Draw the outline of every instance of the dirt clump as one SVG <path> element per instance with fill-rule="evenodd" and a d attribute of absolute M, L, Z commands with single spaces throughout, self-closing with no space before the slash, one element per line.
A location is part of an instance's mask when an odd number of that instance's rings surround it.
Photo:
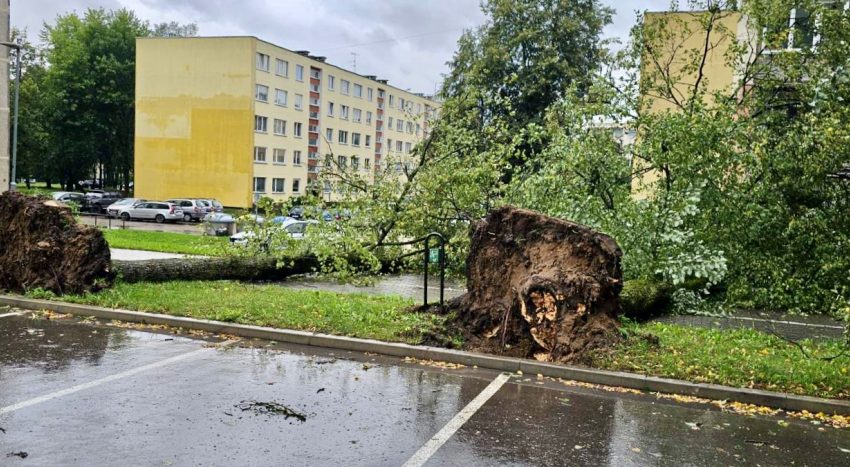
<path fill-rule="evenodd" d="M 42 288 L 58 294 L 79 293 L 98 290 L 111 284 L 114 276 L 110 268 L 110 253 L 108 245 L 100 231 L 95 228 L 79 225 L 74 218 L 69 208 L 60 203 L 40 197 L 30 197 L 17 192 L 7 192 L 0 195 L 0 289 L 21 292 Z"/>
<path fill-rule="evenodd" d="M 471 247 L 467 262 L 467 293 L 449 303 L 447 308 L 456 310 L 456 323 L 465 335 L 466 349 L 562 363 L 587 363 L 590 352 L 609 347 L 619 340 L 617 315 L 621 312 L 619 293 L 622 288 L 621 249 L 611 237 L 582 225 L 550 217 L 532 211 L 506 206 L 493 211 L 473 228 Z"/>

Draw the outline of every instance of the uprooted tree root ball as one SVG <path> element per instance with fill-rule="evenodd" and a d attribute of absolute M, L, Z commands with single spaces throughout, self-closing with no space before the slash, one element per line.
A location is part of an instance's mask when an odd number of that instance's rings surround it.
<path fill-rule="evenodd" d="M 619 293 L 622 288 L 621 250 L 612 238 L 587 227 L 514 207 L 504 207 L 492 212 L 474 227 L 467 265 L 468 273 L 467 285 L 468 293 L 456 299 L 448 306 L 456 312 L 456 323 L 466 335 L 467 348 L 522 357 L 533 357 L 541 361 L 586 363 L 590 352 L 612 346 L 619 338 L 617 315 L 621 309 Z"/>
<path fill-rule="evenodd" d="M 78 225 L 68 208 L 58 202 L 37 197 L 30 197 L 17 192 L 7 192 L 0 195 L 0 289 L 22 292 L 38 288 L 46 289 L 58 294 L 93 292 L 112 283 L 113 275 L 110 266 L 110 253 L 108 245 L 100 231 L 94 228 Z"/>

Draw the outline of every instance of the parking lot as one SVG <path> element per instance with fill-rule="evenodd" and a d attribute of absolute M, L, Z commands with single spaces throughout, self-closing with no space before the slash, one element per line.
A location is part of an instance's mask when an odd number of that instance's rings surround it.
<path fill-rule="evenodd" d="M 735 415 L 702 405 L 686 405 L 653 396 L 570 386 L 533 375 L 507 375 L 475 368 L 457 368 L 380 356 L 258 341 L 225 341 L 215 336 L 176 334 L 169 330 L 110 325 L 68 318 L 52 319 L 11 309 L 0 309 L 0 465 L 19 465 L 430 465 L 847 465 L 850 460 L 850 432 L 785 418 Z"/>

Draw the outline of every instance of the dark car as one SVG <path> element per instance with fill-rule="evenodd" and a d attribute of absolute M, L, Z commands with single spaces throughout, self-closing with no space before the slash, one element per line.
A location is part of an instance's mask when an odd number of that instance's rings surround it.
<path fill-rule="evenodd" d="M 98 214 L 105 214 L 108 207 L 114 203 L 124 198 L 123 194 L 116 192 L 102 192 L 95 196 L 90 196 L 87 194 L 85 203 L 82 210 Z"/>
<path fill-rule="evenodd" d="M 297 206 L 292 208 L 289 212 L 289 217 L 299 220 L 303 219 L 305 214 L 305 211 L 303 207 Z"/>

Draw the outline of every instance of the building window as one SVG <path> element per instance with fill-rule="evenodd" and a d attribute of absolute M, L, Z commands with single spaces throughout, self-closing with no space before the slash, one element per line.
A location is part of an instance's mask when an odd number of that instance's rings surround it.
<path fill-rule="evenodd" d="M 391 107 L 395 106 L 394 105 L 395 100 L 394 95 L 390 94 L 389 97 L 389 106 Z"/>
<path fill-rule="evenodd" d="M 405 101 L 403 98 L 399 98 L 399 102 L 398 107 L 399 110 L 403 110 L 405 106 Z"/>
<path fill-rule="evenodd" d="M 413 134 L 413 124 L 411 121 L 407 121 L 409 122 L 406 122 L 406 127 L 407 131 L 409 134 Z"/>
<path fill-rule="evenodd" d="M 387 123 L 388 125 L 388 129 L 392 129 L 393 125 L 393 119 L 392 117 L 388 117 Z"/>
<path fill-rule="evenodd" d="M 295 77 L 297 81 L 303 81 L 304 76 L 304 67 L 301 65 L 296 65 L 296 75 Z"/>
<path fill-rule="evenodd" d="M 403 131 L 404 121 L 400 119 L 397 119 L 396 124 L 396 130 L 400 132 L 402 132 Z"/>
<path fill-rule="evenodd" d="M 370 159 L 366 158 L 365 160 L 364 158 L 364 169 L 366 170 L 370 169 Z"/>
<path fill-rule="evenodd" d="M 323 191 L 326 193 L 330 193 L 332 189 L 332 186 L 330 181 L 325 180 L 323 184 Z"/>
<path fill-rule="evenodd" d="M 349 107 L 345 105 L 341 105 L 341 109 L 340 118 L 343 119 L 348 119 L 349 109 Z"/>
<path fill-rule="evenodd" d="M 371 135 L 365 135 L 365 146 L 367 147 L 371 147 Z"/>
<path fill-rule="evenodd" d="M 265 147 L 255 146 L 254 151 L 254 162 L 257 163 L 265 163 L 266 161 L 266 154 L 267 148 Z"/>
<path fill-rule="evenodd" d="M 344 155 L 339 155 L 337 160 L 338 166 L 341 169 L 345 169 L 347 165 L 347 159 Z"/>
<path fill-rule="evenodd" d="M 256 53 L 256 68 L 259 70 L 269 72 L 269 56 L 261 53 Z"/>
<path fill-rule="evenodd" d="M 298 110 L 304 109 L 303 108 L 303 95 L 301 94 L 295 94 L 294 108 Z"/>
<path fill-rule="evenodd" d="M 349 132 L 340 130 L 338 133 L 338 142 L 341 144 L 347 144 L 348 142 L 348 133 Z"/>
<path fill-rule="evenodd" d="M 357 170 L 359 169 L 359 161 L 358 157 L 354 156 L 351 156 L 351 164 L 352 170 L 356 171 Z"/>
<path fill-rule="evenodd" d="M 351 144 L 354 146 L 359 146 L 360 144 L 360 137 L 361 137 L 360 133 L 352 133 Z"/>
<path fill-rule="evenodd" d="M 333 140 L 333 129 L 331 128 L 326 128 L 326 139 L 328 144 L 331 144 Z"/>
<path fill-rule="evenodd" d="M 295 137 L 299 137 L 299 139 L 302 135 L 302 123 L 300 122 L 294 122 L 293 127 L 293 133 Z"/>
<path fill-rule="evenodd" d="M 403 149 L 403 142 L 399 140 L 400 141 L 396 141 L 396 152 L 397 152 L 401 153 Z"/>
<path fill-rule="evenodd" d="M 328 116 L 333 117 L 334 115 L 334 103 L 332 102 L 328 102 Z"/>
<path fill-rule="evenodd" d="M 272 187 L 272 192 L 275 193 L 283 193 L 285 190 L 285 179 L 283 178 L 273 178 Z"/>
<path fill-rule="evenodd" d="M 335 77 L 332 75 L 328 75 L 328 90 L 329 90 L 333 91 L 335 86 Z"/>
<path fill-rule="evenodd" d="M 412 151 L 412 143 L 408 142 L 406 143 L 405 144 L 405 152 L 406 154 L 410 154 Z"/>
<path fill-rule="evenodd" d="M 288 77 L 288 65 L 289 67 L 288 61 L 283 60 L 279 59 L 276 59 L 276 74 L 280 76 L 287 77 Z"/>
<path fill-rule="evenodd" d="M 257 84 L 255 92 L 255 98 L 257 101 L 266 102 L 268 101 L 268 93 L 269 89 L 268 86 Z"/>
<path fill-rule="evenodd" d="M 267 132 L 267 117 L 255 115 L 255 131 L 264 133 Z"/>
<path fill-rule="evenodd" d="M 284 136 L 286 135 L 286 121 L 284 120 L 278 119 L 274 119 L 274 133 L 275 135 Z"/>
<path fill-rule="evenodd" d="M 348 96 L 349 92 L 350 82 L 346 80 L 341 80 L 341 93 Z"/>
<path fill-rule="evenodd" d="M 262 177 L 254 177 L 253 189 L 255 193 L 265 193 L 266 189 L 266 178 Z"/>
<path fill-rule="evenodd" d="M 371 124 L 372 118 L 372 113 L 371 111 L 367 111 L 366 114 L 366 124 Z"/>
<path fill-rule="evenodd" d="M 288 93 L 286 90 L 276 89 L 275 92 L 275 104 L 281 106 L 286 106 L 288 101 Z"/>
<path fill-rule="evenodd" d="M 354 110 L 353 108 L 353 119 L 352 117 L 353 122 L 360 123 L 361 121 L 362 112 L 361 109 L 359 109 L 355 108 Z"/>
<path fill-rule="evenodd" d="M 324 165 L 329 168 L 333 166 L 333 156 L 329 154 L 328 153 L 325 157 L 325 161 Z"/>
<path fill-rule="evenodd" d="M 388 139 L 387 142 L 388 151 L 393 151 L 393 141 L 392 139 Z"/>
<path fill-rule="evenodd" d="M 285 155 L 286 151 L 285 149 L 275 148 L 273 151 L 273 162 L 274 164 L 283 165 L 285 164 Z"/>
<path fill-rule="evenodd" d="M 353 91 L 354 98 L 355 97 L 362 98 L 362 89 L 363 91 L 362 85 L 356 84 L 354 84 Z"/>
<path fill-rule="evenodd" d="M 293 165 L 300 166 L 301 164 L 301 151 L 297 150 L 293 152 Z"/>
<path fill-rule="evenodd" d="M 371 88 L 367 88 L 367 99 L 369 102 L 373 101 L 373 89 Z"/>
<path fill-rule="evenodd" d="M 292 192 L 295 193 L 299 193 L 300 191 L 300 179 L 293 179 L 292 188 Z"/>

